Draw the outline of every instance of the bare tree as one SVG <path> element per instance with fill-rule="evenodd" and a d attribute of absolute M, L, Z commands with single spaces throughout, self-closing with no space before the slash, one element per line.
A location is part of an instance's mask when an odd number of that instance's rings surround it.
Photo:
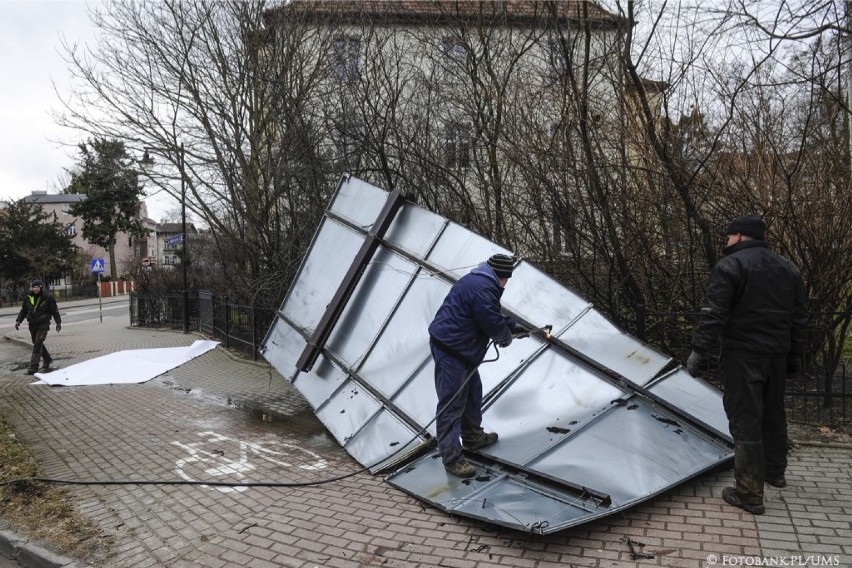
<path fill-rule="evenodd" d="M 219 255 L 227 261 L 220 266 L 231 289 L 270 290 L 279 295 L 293 273 L 333 184 L 313 160 L 314 143 L 307 143 L 305 95 L 318 71 L 302 49 L 304 29 L 292 24 L 284 41 L 273 41 L 264 23 L 265 2 L 230 2 L 192 3 L 169 0 L 161 2 L 113 2 L 91 14 L 100 31 L 98 48 L 85 53 L 75 46 L 66 46 L 67 60 L 74 74 L 76 89 L 58 118 L 64 123 L 98 136 L 120 139 L 140 154 L 147 149 L 160 162 L 159 173 L 149 181 L 179 200 L 185 183 L 187 208 L 209 225 Z"/>

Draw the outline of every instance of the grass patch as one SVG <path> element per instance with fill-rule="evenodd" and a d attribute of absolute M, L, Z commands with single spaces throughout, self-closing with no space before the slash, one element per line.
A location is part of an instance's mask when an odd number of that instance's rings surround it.
<path fill-rule="evenodd" d="M 65 489 L 51 484 L 40 482 L 24 482 L 0 486 L 0 522 L 14 530 L 17 534 L 34 540 L 60 554 L 91 563 L 102 562 L 108 558 L 113 541 L 90 520 L 76 513 L 70 497 Z M 35 461 L 18 439 L 4 419 L 0 416 L 0 482 L 42 475 Z"/>

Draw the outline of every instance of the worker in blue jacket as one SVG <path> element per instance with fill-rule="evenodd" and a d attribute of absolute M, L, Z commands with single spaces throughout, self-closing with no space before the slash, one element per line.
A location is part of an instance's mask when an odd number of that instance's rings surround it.
<path fill-rule="evenodd" d="M 476 474 L 476 468 L 463 457 L 462 447 L 473 450 L 490 446 L 498 441 L 497 433 L 486 433 L 481 426 L 482 418 L 482 382 L 477 368 L 485 356 L 490 339 L 501 347 L 508 347 L 518 326 L 513 320 L 501 314 L 500 298 L 516 264 L 516 258 L 497 253 L 464 276 L 452 287 L 429 327 L 430 346 L 435 366 L 435 382 L 438 398 L 436 424 L 438 446 L 445 469 L 457 477 L 470 477 Z"/>

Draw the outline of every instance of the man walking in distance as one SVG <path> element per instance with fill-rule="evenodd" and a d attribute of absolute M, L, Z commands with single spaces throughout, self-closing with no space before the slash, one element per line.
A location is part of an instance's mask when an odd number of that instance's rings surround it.
<path fill-rule="evenodd" d="M 485 433 L 482 427 L 482 382 L 477 368 L 485 356 L 490 339 L 502 347 L 509 347 L 517 326 L 515 322 L 501 313 L 500 299 L 517 261 L 513 257 L 497 253 L 464 276 L 452 287 L 429 327 L 430 346 L 435 366 L 435 384 L 438 397 L 436 427 L 438 447 L 445 469 L 454 476 L 467 478 L 475 475 L 477 468 L 463 457 L 462 443 L 470 451 L 486 447 L 498 442 L 497 433 Z"/>
<path fill-rule="evenodd" d="M 724 488 L 722 496 L 726 502 L 753 514 L 764 514 L 764 482 L 776 487 L 785 487 L 787 427 L 784 405 L 786 375 L 800 373 L 806 339 L 808 320 L 805 292 L 800 272 L 789 260 L 770 250 L 765 240 L 765 223 L 756 214 L 735 218 L 728 228 L 725 255 L 716 265 L 710 275 L 706 298 L 692 338 L 693 350 L 687 362 L 688 371 L 694 375 L 710 350 L 721 340 L 721 375 L 724 391 L 723 402 L 735 448 L 734 470 L 736 487 Z"/>
<path fill-rule="evenodd" d="M 26 374 L 31 375 L 37 373 L 39 362 L 43 358 L 42 370 L 46 371 L 50 369 L 52 358 L 44 344 L 49 330 L 51 317 L 55 320 L 57 333 L 61 331 L 61 319 L 56 302 L 53 296 L 43 291 L 43 284 L 41 280 L 33 280 L 31 286 L 31 293 L 24 298 L 22 307 L 15 324 L 15 329 L 18 330 L 22 321 L 26 318 L 29 324 L 29 328 L 33 345 L 33 349 L 30 364 Z"/>

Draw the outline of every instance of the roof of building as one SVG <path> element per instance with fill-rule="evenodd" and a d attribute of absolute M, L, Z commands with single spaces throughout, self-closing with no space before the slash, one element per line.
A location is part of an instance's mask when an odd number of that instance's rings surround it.
<path fill-rule="evenodd" d="M 554 2 L 531 0 L 480 1 L 470 0 L 343 0 L 335 1 L 309 0 L 293 0 L 267 12 L 267 16 L 273 20 L 295 10 L 301 10 L 303 16 L 313 17 L 317 20 L 340 20 L 349 21 L 353 18 L 363 18 L 375 23 L 407 23 L 444 25 L 459 21 L 480 18 L 498 18 L 502 24 L 530 24 L 550 16 L 551 7 L 555 8 L 561 21 L 574 23 L 585 21 L 614 26 L 620 21 L 619 16 L 608 11 L 592 0 L 562 0 Z"/>
<path fill-rule="evenodd" d="M 183 228 L 181 223 L 161 223 L 156 225 L 156 232 L 159 234 L 165 234 L 174 233 L 179 234 L 183 232 Z M 197 231 L 193 224 L 188 221 L 186 225 L 187 229 L 187 232 L 196 233 Z"/>
<path fill-rule="evenodd" d="M 34 192 L 30 195 L 21 199 L 27 203 L 75 203 L 80 202 L 86 199 L 86 194 L 50 194 L 38 192 Z"/>

